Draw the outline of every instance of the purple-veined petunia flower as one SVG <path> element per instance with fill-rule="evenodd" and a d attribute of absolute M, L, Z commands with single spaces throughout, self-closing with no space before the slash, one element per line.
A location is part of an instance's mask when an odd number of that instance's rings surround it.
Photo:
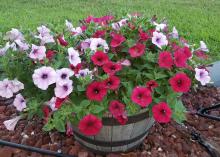
<path fill-rule="evenodd" d="M 26 101 L 22 95 L 21 94 L 17 94 L 14 100 L 13 104 L 19 112 L 20 111 L 21 111 L 26 108 Z"/>
<path fill-rule="evenodd" d="M 2 80 L 4 81 L 0 81 L 0 96 L 6 98 L 11 98 L 13 96 L 12 85 L 10 80 L 6 79 Z"/>
<path fill-rule="evenodd" d="M 19 40 L 15 40 L 16 45 L 17 45 L 19 50 L 21 51 L 25 51 L 29 49 L 29 45 L 23 41 Z"/>
<path fill-rule="evenodd" d="M 0 48 L 0 56 L 1 56 L 5 55 L 7 51 L 10 47 L 10 45 L 8 41 L 5 46 L 2 48 Z"/>
<path fill-rule="evenodd" d="M 195 68 L 195 72 L 196 72 L 195 76 L 196 80 L 200 81 L 200 82 L 203 86 L 210 82 L 211 79 L 207 70 L 205 69 L 203 69 Z"/>
<path fill-rule="evenodd" d="M 200 50 L 205 52 L 209 52 L 209 48 L 208 50 L 207 46 L 204 41 L 200 41 L 200 49 L 199 47 Z"/>
<path fill-rule="evenodd" d="M 104 48 L 104 52 L 107 52 L 109 49 L 109 47 L 106 41 L 101 38 L 89 38 L 91 39 L 90 48 L 91 50 L 95 52 L 97 49 L 97 48 L 102 47 Z"/>
<path fill-rule="evenodd" d="M 168 45 L 168 41 L 166 37 L 163 33 L 153 32 L 152 43 L 159 47 L 161 50 L 162 48 L 162 46 L 164 46 Z"/>
<path fill-rule="evenodd" d="M 177 39 L 179 38 L 179 35 L 177 30 L 174 26 L 171 34 L 172 38 Z"/>
<path fill-rule="evenodd" d="M 74 28 L 72 24 L 72 23 L 67 20 L 66 19 L 65 23 L 67 30 L 73 34 L 73 36 L 76 36 L 82 34 L 83 31 L 82 31 L 81 27 L 78 27 Z"/>
<path fill-rule="evenodd" d="M 92 39 L 87 39 L 83 41 L 82 41 L 80 45 L 81 49 L 81 51 L 84 51 L 88 48 L 90 48 L 91 40 Z"/>
<path fill-rule="evenodd" d="M 22 117 L 20 116 L 16 116 L 16 117 L 9 120 L 4 121 L 3 124 L 5 125 L 6 129 L 10 131 L 14 131 L 15 128 L 18 122 Z"/>
<path fill-rule="evenodd" d="M 24 89 L 24 84 L 19 81 L 16 79 L 10 81 L 11 83 L 11 90 L 14 92 L 12 93 L 16 93 L 21 90 Z"/>
<path fill-rule="evenodd" d="M 35 85 L 39 88 L 43 90 L 45 90 L 49 87 L 48 86 L 56 82 L 56 73 L 54 69 L 50 67 L 42 66 L 44 67 L 42 67 L 38 69 L 34 70 L 34 74 L 32 76 L 33 81 Z"/>
<path fill-rule="evenodd" d="M 4 39 L 5 40 L 9 40 L 13 42 L 16 40 L 20 40 L 23 41 L 24 39 L 23 35 L 18 29 L 12 28 L 11 31 L 8 31 L 5 36 Z"/>
<path fill-rule="evenodd" d="M 126 25 L 128 20 L 129 19 L 124 18 L 126 19 L 123 19 L 115 23 L 112 23 L 112 28 L 117 31 L 121 29 L 120 28 Z"/>
<path fill-rule="evenodd" d="M 78 78 L 83 78 L 87 76 L 87 75 L 91 75 L 90 76 L 91 79 L 93 75 L 92 76 L 92 71 L 90 71 L 90 70 L 86 68 L 86 69 L 79 70 L 77 74 L 74 75 Z"/>
<path fill-rule="evenodd" d="M 59 98 L 65 98 L 66 97 L 72 92 L 73 88 L 72 84 L 72 80 L 68 80 L 67 82 L 61 85 L 60 84 L 56 84 L 56 86 L 54 90 L 55 92 L 55 96 Z"/>
<path fill-rule="evenodd" d="M 40 34 L 34 37 L 37 38 L 41 40 L 41 45 L 43 45 L 47 43 L 54 43 L 55 41 L 53 37 L 50 33 L 50 29 L 49 29 L 45 26 L 43 25 L 37 28 L 37 29 L 39 33 Z"/>
<path fill-rule="evenodd" d="M 72 48 L 68 48 L 68 52 L 69 58 L 68 56 L 70 64 L 73 64 L 71 65 L 75 66 L 80 63 L 81 63 L 81 60 L 79 56 L 79 52 L 71 47 Z"/>
<path fill-rule="evenodd" d="M 32 49 L 29 55 L 29 57 L 35 60 L 37 59 L 40 60 L 44 60 L 42 59 L 46 58 L 46 50 L 45 46 L 37 46 L 33 44 L 32 45 Z"/>
<path fill-rule="evenodd" d="M 68 82 L 70 77 L 74 75 L 74 73 L 71 69 L 67 68 L 61 68 L 63 69 L 56 70 L 57 76 L 56 84 L 57 83 L 59 84 L 62 85 Z"/>

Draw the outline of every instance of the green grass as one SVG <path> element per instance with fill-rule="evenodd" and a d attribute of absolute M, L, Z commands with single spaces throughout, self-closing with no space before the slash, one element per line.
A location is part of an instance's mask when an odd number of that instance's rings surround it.
<path fill-rule="evenodd" d="M 145 16 L 150 17 L 155 14 L 161 19 L 165 16 L 171 26 L 176 26 L 180 33 L 182 35 L 191 42 L 196 43 L 203 39 L 208 45 L 213 54 L 219 54 L 220 46 L 220 0 L 0 0 L 0 32 L 4 32 L 8 30 L 12 27 L 21 28 L 24 30 L 28 29 L 35 30 L 38 25 L 44 23 L 56 23 L 60 26 L 64 27 L 64 23 L 65 19 L 71 19 L 76 26 L 78 20 L 84 18 L 88 15 L 93 14 L 91 15 L 99 16 L 111 13 L 118 15 L 134 12 L 142 12 Z"/>

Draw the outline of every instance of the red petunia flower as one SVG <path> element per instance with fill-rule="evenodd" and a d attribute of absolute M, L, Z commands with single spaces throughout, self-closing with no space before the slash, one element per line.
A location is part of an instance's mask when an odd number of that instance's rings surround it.
<path fill-rule="evenodd" d="M 191 80 L 190 79 L 186 74 L 182 72 L 183 73 L 178 73 L 174 76 L 171 78 L 170 78 L 169 82 L 172 88 L 175 92 L 188 92 L 190 88 L 191 84 Z"/>
<path fill-rule="evenodd" d="M 51 61 L 56 53 L 54 53 L 56 52 L 52 50 L 48 50 L 46 54 L 46 58 L 50 61 Z"/>
<path fill-rule="evenodd" d="M 104 84 L 101 82 L 94 81 L 88 85 L 86 91 L 86 95 L 89 100 L 92 100 L 99 101 L 99 102 L 103 100 L 103 99 L 107 93 L 107 89 L 106 89 Z"/>
<path fill-rule="evenodd" d="M 75 66 L 71 64 L 70 65 L 70 70 L 71 68 L 74 72 L 74 74 L 78 74 L 79 70 L 82 68 L 82 64 L 80 63 L 79 63 Z"/>
<path fill-rule="evenodd" d="M 168 105 L 168 104 L 164 102 L 161 102 L 153 106 L 152 110 L 154 119 L 158 122 L 161 123 L 166 123 L 170 122 L 172 113 L 172 111 Z"/>
<path fill-rule="evenodd" d="M 128 120 L 128 118 L 125 112 L 123 114 L 116 117 L 115 117 L 118 122 L 122 125 L 125 125 Z"/>
<path fill-rule="evenodd" d="M 64 36 L 58 36 L 57 38 L 59 43 L 61 43 L 59 44 L 66 47 L 68 44 L 68 43 L 64 38 Z"/>
<path fill-rule="evenodd" d="M 79 27 L 81 28 L 82 32 L 86 31 L 87 27 L 86 25 L 83 25 Z"/>
<path fill-rule="evenodd" d="M 109 61 L 109 62 L 103 65 L 103 69 L 105 73 L 112 75 L 113 75 L 117 72 L 121 70 L 122 68 L 121 64 L 117 63 L 116 63 Z"/>
<path fill-rule="evenodd" d="M 158 87 L 158 84 L 155 80 L 151 80 L 146 83 L 146 87 L 151 91 L 153 91 L 154 88 Z"/>
<path fill-rule="evenodd" d="M 104 30 L 97 30 L 93 35 L 92 37 L 95 38 L 103 38 L 105 35 L 106 31 Z"/>
<path fill-rule="evenodd" d="M 111 114 L 115 117 L 119 116 L 123 114 L 125 110 L 125 105 L 120 102 L 116 100 L 112 100 L 109 105 L 109 110 Z"/>
<path fill-rule="evenodd" d="M 178 50 L 174 52 L 174 62 L 176 66 L 177 67 L 181 68 L 185 68 L 187 65 L 187 60 L 188 58 L 187 57 L 182 51 Z"/>
<path fill-rule="evenodd" d="M 120 84 L 120 79 L 116 76 L 110 75 L 112 76 L 108 76 L 110 77 L 105 80 L 104 81 L 105 86 L 107 89 L 114 90 L 118 89 L 118 88 Z"/>
<path fill-rule="evenodd" d="M 209 56 L 204 53 L 206 52 L 200 51 L 195 51 L 195 54 L 198 58 L 203 59 L 207 59 L 208 57 Z"/>
<path fill-rule="evenodd" d="M 141 106 L 141 107 L 145 107 L 149 105 L 152 101 L 151 93 L 150 90 L 144 87 L 135 87 L 132 92 L 131 99 L 133 102 Z"/>
<path fill-rule="evenodd" d="M 138 43 L 137 44 L 130 48 L 129 49 L 130 56 L 134 58 L 139 57 L 143 55 L 145 51 L 145 47 L 146 47 L 144 44 Z"/>
<path fill-rule="evenodd" d="M 66 98 L 62 98 L 56 97 L 55 106 L 55 108 L 59 109 L 62 105 L 63 103 L 67 98 L 66 96 Z"/>
<path fill-rule="evenodd" d="M 188 58 L 192 57 L 192 53 L 189 48 L 185 46 L 186 47 L 181 48 L 182 52 L 184 53 L 187 58 Z"/>
<path fill-rule="evenodd" d="M 105 64 L 109 61 L 108 55 L 105 53 L 101 51 L 97 51 L 96 53 L 92 55 L 91 59 L 95 65 L 101 66 Z"/>
<path fill-rule="evenodd" d="M 158 61 L 159 67 L 164 68 L 170 69 L 172 67 L 173 63 L 172 54 L 170 52 L 166 51 L 163 51 L 165 52 L 161 52 L 159 55 L 159 57 Z"/>
<path fill-rule="evenodd" d="M 45 118 L 48 118 L 50 114 L 51 110 L 48 106 L 44 106 L 42 110 Z"/>
<path fill-rule="evenodd" d="M 97 135 L 100 131 L 102 127 L 102 121 L 100 119 L 95 116 L 91 114 L 89 114 L 85 116 L 80 120 L 78 128 L 79 128 L 79 131 L 85 135 L 90 136 Z"/>
<path fill-rule="evenodd" d="M 115 48 L 116 47 L 120 46 L 126 39 L 125 37 L 119 34 L 112 32 L 111 34 L 112 38 L 111 43 L 110 42 L 111 47 Z"/>
<path fill-rule="evenodd" d="M 141 30 L 139 30 L 139 39 L 142 41 L 146 41 L 151 38 L 149 36 L 148 33 L 144 32 Z"/>

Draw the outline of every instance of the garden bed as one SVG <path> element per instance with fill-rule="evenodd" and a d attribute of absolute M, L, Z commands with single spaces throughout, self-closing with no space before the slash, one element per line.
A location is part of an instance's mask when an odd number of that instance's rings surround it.
<path fill-rule="evenodd" d="M 77 155 L 80 157 L 92 157 L 99 156 L 87 151 L 83 148 L 72 138 L 64 135 L 57 132 L 49 133 L 42 132 L 43 121 L 39 120 L 36 118 L 32 121 L 22 120 L 19 122 L 15 131 L 7 131 L 3 124 L 3 121 L 9 119 L 15 115 L 16 115 L 16 109 L 11 105 L 6 107 L 4 106 L 0 106 L 0 135 L 1 139 L 17 143 L 24 144 L 54 151 L 62 152 L 66 154 L 73 155 Z M 129 153 L 119 154 L 109 154 L 108 157 L 134 157 L 156 156 L 183 157 L 187 156 L 200 157 L 208 157 L 209 155 L 204 148 L 195 141 L 189 139 L 189 137 L 180 130 L 177 126 L 176 122 L 172 121 L 171 123 L 162 125 L 157 123 L 154 127 L 151 128 L 150 133 L 147 137 L 144 142 L 139 148 L 134 151 Z M 220 102 L 220 90 L 213 87 L 202 87 L 195 91 L 184 94 L 182 98 L 183 102 L 189 111 L 185 125 L 193 127 L 204 137 L 208 139 L 214 143 L 218 146 L 220 145 L 220 122 L 204 118 L 192 113 L 202 107 L 208 107 L 215 103 Z M 25 151 L 17 149 L 13 149 L 8 147 L 0 147 L 0 153 L 1 157 L 24 157 L 28 156 L 35 157 L 43 157 L 39 154 Z M 220 115 L 220 111 L 211 111 L 211 114 L 218 116 Z"/>

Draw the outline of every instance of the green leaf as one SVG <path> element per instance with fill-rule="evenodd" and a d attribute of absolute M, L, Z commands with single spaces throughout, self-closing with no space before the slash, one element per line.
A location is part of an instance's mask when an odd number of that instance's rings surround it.
<path fill-rule="evenodd" d="M 80 106 L 86 108 L 88 106 L 89 106 L 91 101 L 87 100 L 83 100 L 82 102 L 81 100 Z"/>
<path fill-rule="evenodd" d="M 174 107 L 172 116 L 174 120 L 178 123 L 182 123 L 185 119 L 186 121 L 186 114 L 185 116 L 186 109 L 181 100 L 177 101 L 177 102 Z"/>
<path fill-rule="evenodd" d="M 95 114 L 99 114 L 101 112 L 105 109 L 104 106 L 98 105 L 94 105 L 93 107 L 92 105 L 91 112 Z"/>
<path fill-rule="evenodd" d="M 65 132 L 65 122 L 59 118 L 55 118 L 57 119 L 54 119 L 54 125 L 56 129 L 60 132 Z"/>

